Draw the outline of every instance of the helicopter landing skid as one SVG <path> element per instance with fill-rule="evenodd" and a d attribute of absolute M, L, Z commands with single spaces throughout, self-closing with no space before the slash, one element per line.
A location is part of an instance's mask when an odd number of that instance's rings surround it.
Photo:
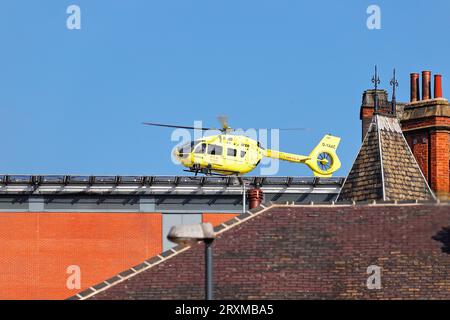
<path fill-rule="evenodd" d="M 194 173 L 196 177 L 199 173 L 206 175 L 207 176 L 222 176 L 220 177 L 230 176 L 230 174 L 224 174 L 216 173 L 212 172 L 211 169 L 204 169 L 206 168 L 200 169 L 196 169 L 192 168 L 188 170 L 186 169 L 182 171 Z M 232 173 L 231 175 L 239 176 L 238 175 L 238 173 Z"/>

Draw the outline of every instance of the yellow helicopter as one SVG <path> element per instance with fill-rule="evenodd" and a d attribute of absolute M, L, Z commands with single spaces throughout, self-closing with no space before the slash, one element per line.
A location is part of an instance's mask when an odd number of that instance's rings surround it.
<path fill-rule="evenodd" d="M 145 125 L 174 128 L 192 129 L 196 129 L 205 131 L 210 130 L 217 130 L 222 133 L 215 135 L 207 136 L 185 144 L 173 150 L 174 155 L 179 162 L 189 170 L 184 170 L 195 174 L 202 173 L 206 175 L 243 175 L 253 170 L 260 162 L 263 157 L 268 157 L 296 163 L 304 163 L 312 170 L 314 175 L 320 177 L 331 177 L 333 173 L 341 167 L 341 163 L 336 153 L 337 148 L 340 142 L 340 138 L 332 135 L 325 135 L 319 143 L 311 152 L 308 156 L 282 152 L 263 148 L 259 142 L 244 135 L 231 134 L 234 130 L 228 126 L 228 121 L 223 117 L 218 117 L 222 125 L 221 129 L 184 126 L 156 123 L 144 122 Z"/>

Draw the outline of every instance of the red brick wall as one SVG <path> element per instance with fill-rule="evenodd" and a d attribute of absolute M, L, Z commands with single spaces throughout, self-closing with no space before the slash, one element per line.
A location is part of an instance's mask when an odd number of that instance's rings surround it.
<path fill-rule="evenodd" d="M 161 252 L 162 248 L 162 219 L 160 213 L 82 213 L 78 212 L 50 213 L 10 212 L 0 214 L 0 299 L 63 299 L 68 297 L 141 262 L 146 259 Z M 68 278 L 67 267 L 72 265 L 79 265 L 81 273 L 81 289 L 67 289 L 66 282 Z"/>
<path fill-rule="evenodd" d="M 427 181 L 429 181 L 429 141 L 428 132 L 422 132 L 406 132 L 405 137 L 412 152 L 419 166 Z"/>
<path fill-rule="evenodd" d="M 383 205 L 275 207 L 221 234 L 214 244 L 215 299 L 286 299 L 321 298 L 342 299 L 382 299 L 399 298 L 406 299 L 423 298 L 450 299 L 450 209 L 449 205 Z M 203 299 L 204 264 L 203 246 L 198 245 L 96 295 L 93 299 Z M 369 290 L 366 285 L 368 276 L 366 268 L 374 264 L 381 268 L 381 290 Z"/>
<path fill-rule="evenodd" d="M 414 119 L 405 121 L 402 121 L 402 129 L 405 130 L 409 130 L 414 128 L 418 128 L 436 126 L 449 126 L 450 124 L 450 118 L 446 117 L 442 117 L 434 116 L 433 117 L 423 118 Z"/>
<path fill-rule="evenodd" d="M 362 107 L 360 111 L 360 117 L 362 122 L 362 126 L 361 141 L 363 141 L 370 125 L 371 123 L 374 110 L 374 108 L 372 107 Z"/>
<path fill-rule="evenodd" d="M 450 118 L 441 116 L 431 116 L 433 117 L 415 119 L 402 121 L 402 129 L 406 138 L 421 169 L 433 190 L 440 199 L 446 200 L 450 198 L 450 177 L 449 173 L 450 137 L 450 132 L 444 127 L 449 128 L 450 124 Z M 421 142 L 425 137 L 426 143 Z M 418 142 L 415 145 L 414 141 Z"/>
<path fill-rule="evenodd" d="M 449 144 L 450 140 L 449 133 L 444 131 L 434 131 L 430 133 L 431 145 L 431 157 L 430 161 L 431 165 L 430 171 L 431 179 L 431 188 L 436 192 L 439 197 L 448 198 L 450 190 L 449 173 L 449 158 L 450 148 Z"/>

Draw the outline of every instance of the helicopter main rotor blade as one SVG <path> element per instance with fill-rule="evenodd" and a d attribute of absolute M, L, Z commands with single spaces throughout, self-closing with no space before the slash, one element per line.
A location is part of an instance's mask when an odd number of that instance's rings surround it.
<path fill-rule="evenodd" d="M 283 131 L 304 131 L 311 130 L 310 128 L 306 128 L 301 127 L 297 128 L 278 128 L 278 130 Z"/>
<path fill-rule="evenodd" d="M 252 128 L 250 129 L 261 130 L 271 130 L 288 131 L 305 131 L 312 130 L 311 128 L 307 128 L 300 127 L 296 128 Z"/>
<path fill-rule="evenodd" d="M 183 126 L 175 125 L 163 124 L 157 123 L 143 122 L 142 124 L 151 126 L 155 126 L 173 128 L 191 129 L 196 130 L 194 129 L 206 131 L 209 130 L 217 130 L 219 129 L 211 128 L 196 127 L 188 126 Z"/>

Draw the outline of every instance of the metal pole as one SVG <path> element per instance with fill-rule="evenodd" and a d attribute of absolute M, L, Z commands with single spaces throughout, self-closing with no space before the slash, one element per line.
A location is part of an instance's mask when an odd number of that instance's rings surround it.
<path fill-rule="evenodd" d="M 246 213 L 246 190 L 245 183 L 243 183 L 243 204 L 242 213 Z"/>
<path fill-rule="evenodd" d="M 378 76 L 377 70 L 377 66 L 375 64 L 375 73 L 372 79 L 372 81 L 374 84 L 375 91 L 374 100 L 374 113 L 377 114 L 378 114 L 378 97 L 377 92 L 378 84 L 380 84 L 380 80 Z"/>
<path fill-rule="evenodd" d="M 392 113 L 395 117 L 396 113 L 396 87 L 398 87 L 398 82 L 396 79 L 396 72 L 394 67 L 393 73 L 393 77 L 390 81 L 390 84 L 393 88 L 392 101 Z"/>
<path fill-rule="evenodd" d="M 213 241 L 212 239 L 210 240 L 205 240 L 205 294 L 205 299 L 208 300 L 212 300 L 214 299 L 213 294 L 213 264 L 212 245 Z"/>

